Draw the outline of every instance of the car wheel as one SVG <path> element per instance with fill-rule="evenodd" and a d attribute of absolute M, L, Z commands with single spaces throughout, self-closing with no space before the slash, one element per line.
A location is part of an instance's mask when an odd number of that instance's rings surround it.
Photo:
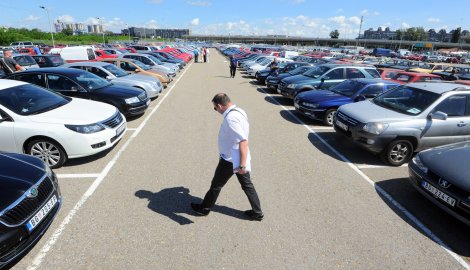
<path fill-rule="evenodd" d="M 413 146 L 408 140 L 393 140 L 382 153 L 381 156 L 384 162 L 393 166 L 400 166 L 409 161 L 414 151 Z"/>
<path fill-rule="evenodd" d="M 62 147 L 58 143 L 48 139 L 39 139 L 31 141 L 27 146 L 27 153 L 33 156 L 37 157 L 41 159 L 51 168 L 58 168 L 62 166 L 66 162 L 67 158 L 66 154 Z"/>
<path fill-rule="evenodd" d="M 330 109 L 326 111 L 324 116 L 323 123 L 326 125 L 331 126 L 333 125 L 334 117 L 334 116 L 337 110 L 335 109 Z"/>

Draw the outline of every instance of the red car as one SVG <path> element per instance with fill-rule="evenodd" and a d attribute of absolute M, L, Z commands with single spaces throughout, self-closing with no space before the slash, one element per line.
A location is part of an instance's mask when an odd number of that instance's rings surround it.
<path fill-rule="evenodd" d="M 187 53 L 183 53 L 178 50 L 174 48 L 165 48 L 157 52 L 165 52 L 179 59 L 184 60 L 187 64 L 192 58 L 192 56 L 191 55 Z"/>
<path fill-rule="evenodd" d="M 388 80 L 393 78 L 396 74 L 403 71 L 399 69 L 387 68 L 378 68 L 378 70 L 380 74 L 382 79 Z"/>
<path fill-rule="evenodd" d="M 415 82 L 440 81 L 441 81 L 441 77 L 437 75 L 433 74 L 424 73 L 406 72 L 398 72 L 395 76 L 388 80 L 392 81 L 397 83 L 404 84 Z"/>
<path fill-rule="evenodd" d="M 94 49 L 96 50 L 94 50 L 97 57 L 102 58 L 118 58 L 118 55 L 116 54 L 112 54 L 106 51 L 102 50 Z"/>

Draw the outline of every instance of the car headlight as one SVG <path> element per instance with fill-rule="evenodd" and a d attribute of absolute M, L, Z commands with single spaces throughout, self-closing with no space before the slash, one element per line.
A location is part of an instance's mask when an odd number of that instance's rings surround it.
<path fill-rule="evenodd" d="M 140 102 L 139 98 L 137 97 L 131 97 L 133 98 L 129 98 L 125 99 L 125 101 L 127 104 L 131 104 Z"/>
<path fill-rule="evenodd" d="M 287 85 L 287 88 L 295 88 L 296 86 L 296 84 L 291 84 Z"/>
<path fill-rule="evenodd" d="M 65 127 L 73 131 L 80 133 L 86 134 L 95 133 L 104 130 L 104 127 L 101 126 L 97 124 L 91 124 L 89 125 L 65 125 Z"/>
<path fill-rule="evenodd" d="M 302 105 L 306 107 L 313 108 L 318 108 L 319 106 L 319 104 L 310 103 L 306 102 L 303 102 Z"/>
<path fill-rule="evenodd" d="M 385 123 L 375 122 L 369 122 L 371 123 L 367 123 L 363 128 L 364 131 L 369 133 L 378 135 L 384 132 L 389 125 L 390 124 Z"/>
<path fill-rule="evenodd" d="M 423 173 L 427 174 L 428 172 L 428 167 L 423 164 L 419 156 L 420 155 L 416 155 L 412 160 L 413 164 L 417 166 Z"/>

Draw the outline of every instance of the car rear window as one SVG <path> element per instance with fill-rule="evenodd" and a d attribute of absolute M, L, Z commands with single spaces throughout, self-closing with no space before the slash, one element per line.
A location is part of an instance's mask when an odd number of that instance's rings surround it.
<path fill-rule="evenodd" d="M 370 74 L 373 78 L 380 78 L 380 76 L 379 72 L 375 69 L 365 69 L 366 72 Z"/>

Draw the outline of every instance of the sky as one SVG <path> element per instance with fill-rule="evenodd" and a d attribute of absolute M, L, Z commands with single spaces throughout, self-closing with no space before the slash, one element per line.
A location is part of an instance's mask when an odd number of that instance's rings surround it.
<path fill-rule="evenodd" d="M 436 30 L 445 29 L 449 31 L 461 26 L 463 30 L 470 30 L 470 16 L 465 16 L 470 8 L 470 0 L 454 0 L 450 1 L 434 0 L 423 1 L 401 0 L 386 1 L 380 0 L 336 0 L 332 2 L 323 0 L 239 0 L 235 1 L 217 0 L 129 0 L 125 1 L 99 0 L 31 0 L 27 1 L 9 0 L 0 0 L 0 27 L 37 28 L 49 32 L 49 25 L 46 11 L 38 6 L 45 6 L 49 12 L 51 21 L 60 20 L 66 22 L 79 22 L 87 24 L 98 24 L 100 17 L 107 30 L 119 33 L 128 26 L 155 28 L 190 28 L 193 34 L 224 35 L 278 35 L 316 37 L 328 37 L 330 32 L 336 29 L 340 32 L 340 38 L 356 38 L 359 32 L 361 16 L 363 16 L 362 30 L 390 27 L 391 30 L 403 29 L 411 27 L 423 27 L 427 30 L 431 28 Z"/>

